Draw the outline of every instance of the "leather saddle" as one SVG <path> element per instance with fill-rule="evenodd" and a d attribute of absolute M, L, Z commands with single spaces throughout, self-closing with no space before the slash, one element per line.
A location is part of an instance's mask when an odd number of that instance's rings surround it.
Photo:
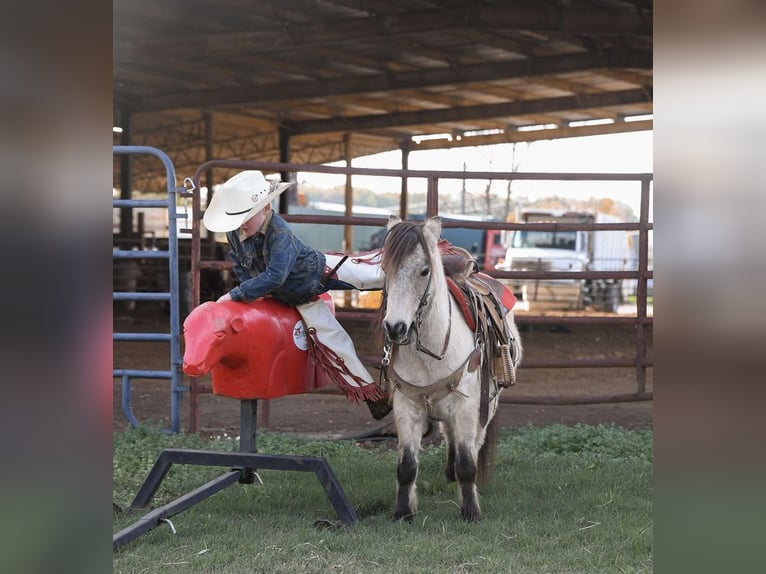
<path fill-rule="evenodd" d="M 468 251 L 459 247 L 450 246 L 448 250 L 442 250 L 442 261 L 449 289 L 454 299 L 459 306 L 468 325 L 474 332 L 478 347 L 483 348 L 482 364 L 489 369 L 491 376 L 499 386 L 508 387 L 515 383 L 515 361 L 512 355 L 514 347 L 513 336 L 504 320 L 505 316 L 513 307 L 516 300 L 512 292 L 496 279 L 478 271 L 477 263 Z"/>

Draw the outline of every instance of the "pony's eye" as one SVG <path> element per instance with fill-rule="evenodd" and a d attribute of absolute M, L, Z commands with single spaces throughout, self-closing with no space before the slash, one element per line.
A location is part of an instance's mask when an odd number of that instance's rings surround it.
<path fill-rule="evenodd" d="M 430 268 L 427 266 L 421 270 L 420 275 L 422 277 L 426 277 L 429 273 L 430 272 Z"/>

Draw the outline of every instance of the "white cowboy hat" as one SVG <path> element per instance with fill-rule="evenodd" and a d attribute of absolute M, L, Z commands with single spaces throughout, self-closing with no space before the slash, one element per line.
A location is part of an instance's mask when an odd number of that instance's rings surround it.
<path fill-rule="evenodd" d="M 237 174 L 218 187 L 209 205 L 204 214 L 203 223 L 208 230 L 214 232 L 226 232 L 235 230 L 292 185 L 292 182 L 269 182 L 260 171 L 248 170 Z"/>

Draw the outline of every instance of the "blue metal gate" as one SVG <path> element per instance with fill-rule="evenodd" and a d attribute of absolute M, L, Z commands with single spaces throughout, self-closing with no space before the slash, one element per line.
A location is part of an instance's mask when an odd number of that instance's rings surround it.
<path fill-rule="evenodd" d="M 165 341 L 170 343 L 169 370 L 113 369 L 113 377 L 122 379 L 122 411 L 132 426 L 138 426 L 139 422 L 131 411 L 131 380 L 135 378 L 150 379 L 170 379 L 171 415 L 171 432 L 175 433 L 180 432 L 180 407 L 183 393 L 189 390 L 188 386 L 181 385 L 182 377 L 182 358 L 180 352 L 179 273 L 178 240 L 177 219 L 187 217 L 183 214 L 178 214 L 176 208 L 176 200 L 179 195 L 184 196 L 187 189 L 175 186 L 176 178 L 175 169 L 169 157 L 159 149 L 145 146 L 113 146 L 113 153 L 117 155 L 140 154 L 152 155 L 159 159 L 165 167 L 167 179 L 167 199 L 136 200 L 113 199 L 113 207 L 122 208 L 148 207 L 168 209 L 168 250 L 113 250 L 113 258 L 136 259 L 155 258 L 166 259 L 168 263 L 169 281 L 168 290 L 164 292 L 141 292 L 135 291 L 113 292 L 113 300 L 131 300 L 168 301 L 170 310 L 170 333 L 135 333 L 113 332 L 113 341 Z"/>

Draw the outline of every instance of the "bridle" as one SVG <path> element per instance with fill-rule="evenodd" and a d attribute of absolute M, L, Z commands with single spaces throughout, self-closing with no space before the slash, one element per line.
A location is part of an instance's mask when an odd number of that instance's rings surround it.
<path fill-rule="evenodd" d="M 411 340 L 410 333 L 404 343 L 393 343 L 386 333 L 380 371 L 380 385 L 387 390 L 393 384 L 391 392 L 395 389 L 411 399 L 416 401 L 420 401 L 430 416 L 435 402 L 456 390 L 466 367 L 475 353 L 474 350 L 459 367 L 445 377 L 425 387 L 415 384 L 402 378 L 394 369 L 394 364 L 400 346 L 410 344 Z M 428 279 L 422 293 L 416 310 L 412 329 L 415 334 L 416 350 L 432 358 L 440 361 L 445 357 L 450 340 L 452 325 L 452 296 L 448 294 L 448 325 L 441 352 L 437 354 L 429 349 L 421 343 L 419 333 L 422 326 L 424 313 L 431 300 L 431 291 L 433 272 L 433 262 L 424 240 L 421 236 L 421 244 L 428 261 Z M 384 286 L 384 301 L 387 299 Z"/>
<path fill-rule="evenodd" d="M 451 318 L 452 314 L 452 306 L 451 297 L 448 296 L 448 326 L 441 352 L 437 354 L 426 347 L 420 342 L 419 331 L 422 326 L 424 309 L 429 305 L 431 285 L 433 276 L 431 255 L 423 238 L 421 237 L 420 242 L 423 250 L 428 260 L 428 278 L 416 310 L 412 329 L 414 332 L 417 351 L 421 352 L 437 360 L 442 360 L 446 353 L 450 340 L 452 322 Z M 407 345 L 411 342 L 409 333 L 404 343 L 393 344 L 386 333 L 385 339 L 384 350 L 383 365 L 387 367 L 391 360 L 392 346 L 395 348 L 402 345 Z"/>

